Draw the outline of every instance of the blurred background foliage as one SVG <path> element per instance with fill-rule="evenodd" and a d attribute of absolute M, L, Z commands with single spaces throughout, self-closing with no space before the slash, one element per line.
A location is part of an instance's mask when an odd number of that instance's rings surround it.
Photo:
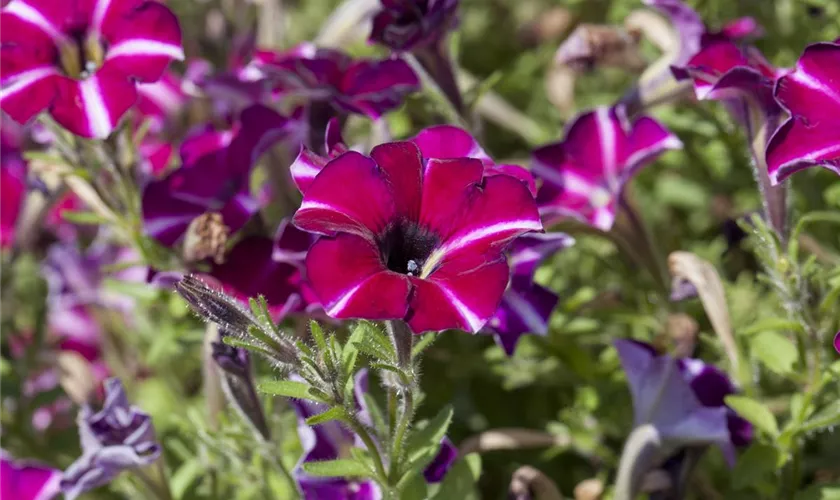
<path fill-rule="evenodd" d="M 725 359 L 698 300 L 670 304 L 665 290 L 602 238 L 577 234 L 578 243 L 540 270 L 537 280 L 562 294 L 548 337 L 524 337 L 514 357 L 508 359 L 489 337 L 446 332 L 430 349 L 423 362 L 422 386 L 426 396 L 419 416 L 430 417 L 448 402 L 455 406 L 455 418 L 449 434 L 456 444 L 477 433 L 493 428 L 518 427 L 545 430 L 557 436 L 561 445 L 546 449 L 490 452 L 482 456 L 481 498 L 504 499 L 512 472 L 525 463 L 541 469 L 568 495 L 585 478 L 608 480 L 632 423 L 631 402 L 611 339 L 631 337 L 657 342 L 669 336 L 669 316 L 683 312 L 699 329 L 698 356 L 715 363 Z M 779 316 L 781 304 L 765 283 L 757 279 L 759 268 L 749 249 L 727 240 L 733 225 L 728 221 L 760 207 L 744 136 L 719 104 L 684 102 L 658 108 L 653 113 L 684 141 L 683 151 L 669 152 L 635 178 L 630 187 L 631 196 L 655 236 L 662 259 L 675 250 L 688 250 L 713 263 L 722 274 L 737 340 L 750 361 L 750 388 L 781 418 L 789 412 L 791 395 L 798 389 L 789 377 L 774 372 L 752 345 L 760 332 L 742 333 L 761 319 Z M 102 316 L 112 356 L 126 356 L 113 367 L 138 366 L 143 369 L 122 374 L 136 404 L 153 415 L 178 498 L 199 498 L 215 492 L 218 498 L 256 498 L 265 487 L 282 499 L 288 486 L 253 450 L 256 444 L 233 414 L 221 415 L 222 422 L 208 422 L 201 388 L 204 327 L 175 295 L 147 287 L 109 284 L 138 299 L 133 324 Z M 453 41 L 460 65 L 540 126 L 546 141 L 560 139 L 568 118 L 551 104 L 545 93 L 545 75 L 559 44 L 578 22 L 622 24 L 629 12 L 643 7 L 638 0 L 462 0 L 460 27 Z M 687 0 L 713 28 L 741 16 L 754 16 L 765 32 L 755 43 L 776 67 L 791 66 L 807 44 L 840 36 L 840 3 L 833 0 Z M 180 17 L 187 56 L 203 56 L 223 66 L 233 39 L 259 26 L 263 0 L 169 0 L 169 4 Z M 730 474 L 718 450 L 707 453 L 694 481 L 693 498 L 773 498 L 777 471 L 737 469 Z M 39 330 L 46 288 L 38 278 L 38 256 L 28 256 L 2 272 L 15 286 L 3 295 L 3 332 Z M 27 413 L 3 406 L 3 448 L 65 466 L 79 451 L 73 427 L 37 433 L 28 426 Z M 278 44 L 285 47 L 313 38 L 338 1 L 282 0 L 284 21 L 278 29 Z M 811 169 L 792 177 L 794 217 L 813 210 L 840 210 L 840 182 L 827 170 Z M 574 100 L 576 110 L 616 102 L 638 75 L 619 70 L 595 68 L 577 81 Z M 840 435 L 824 431 L 807 439 L 804 465 L 806 481 L 840 482 Z M 532 144 L 504 128 L 484 121 L 479 140 L 493 158 L 526 164 Z M 425 99 L 416 98 L 388 119 L 395 137 L 408 137 L 424 126 L 440 121 Z M 294 418 L 283 402 L 266 400 L 277 436 L 282 436 L 283 461 L 291 468 L 299 455 Z M 2 391 L 4 399 L 19 393 L 27 374 L 20 371 L 21 362 L 3 356 Z M 834 256 L 840 253 L 840 234 L 835 227 L 813 225 L 808 234 Z M 109 489 L 96 491 L 90 498 L 137 498 L 138 490 L 129 478 L 122 478 Z M 380 50 L 361 41 L 346 49 L 359 56 Z M 350 129 L 349 143 L 364 140 L 365 125 Z M 35 407 L 61 395 L 58 389 L 32 403 Z M 656 50 L 643 44 L 643 53 L 653 61 Z M 302 323 L 287 325 L 303 332 Z M 824 348 L 833 354 L 827 337 Z"/>

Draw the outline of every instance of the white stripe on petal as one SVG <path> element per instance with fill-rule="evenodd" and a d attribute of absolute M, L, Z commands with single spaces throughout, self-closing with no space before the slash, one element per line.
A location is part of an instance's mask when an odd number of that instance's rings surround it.
<path fill-rule="evenodd" d="M 531 172 L 536 176 L 541 178 L 546 182 L 558 186 L 563 186 L 563 169 L 556 169 L 546 164 L 539 161 L 534 161 L 531 166 Z"/>
<path fill-rule="evenodd" d="M 22 1 L 16 1 L 10 3 L 3 11 L 14 15 L 20 19 L 41 29 L 57 43 L 62 43 L 69 42 L 69 38 L 57 27 L 55 26 L 36 9 Z"/>
<path fill-rule="evenodd" d="M 106 138 L 114 128 L 109 113 L 108 109 L 102 97 L 97 78 L 93 77 L 79 82 L 84 111 L 87 118 L 88 128 L 94 138 Z"/>
<path fill-rule="evenodd" d="M 539 221 L 531 220 L 513 220 L 494 224 L 476 229 L 446 243 L 434 253 L 439 254 L 441 260 L 447 254 L 455 250 L 458 250 L 478 241 L 504 233 L 513 230 L 528 230 L 539 231 L 543 229 L 542 225 Z"/>
<path fill-rule="evenodd" d="M 92 18 L 92 27 L 94 32 L 101 33 L 102 29 L 102 24 L 109 8 L 111 0 L 97 0 L 94 10 Z"/>
<path fill-rule="evenodd" d="M 366 280 L 365 280 L 352 288 L 339 298 L 327 311 L 328 315 L 334 317 L 342 312 L 358 290 L 359 290 Z"/>
<path fill-rule="evenodd" d="M 154 40 L 142 39 L 130 39 L 113 46 L 108 51 L 106 55 L 106 61 L 121 56 L 165 56 L 180 60 L 184 60 L 184 52 L 181 46 Z"/>
<path fill-rule="evenodd" d="M 512 309 L 519 317 L 528 328 L 528 332 L 543 335 L 547 333 L 547 324 L 539 313 L 535 310 L 530 302 L 524 299 L 515 292 L 509 291 L 504 295 L 504 299 Z"/>
<path fill-rule="evenodd" d="M 12 83 L 3 87 L 0 91 L 0 102 L 24 90 L 33 84 L 49 76 L 58 74 L 57 70 L 51 66 L 45 66 L 31 69 L 18 74 L 11 78 Z"/>
<path fill-rule="evenodd" d="M 439 283 L 435 283 L 443 292 L 447 297 L 456 310 L 468 325 L 472 333 L 478 332 L 485 322 L 486 321 L 480 319 L 467 305 L 460 301 L 454 293 Z"/>
<path fill-rule="evenodd" d="M 840 105 L 840 95 L 834 89 L 823 82 L 815 78 L 801 69 L 790 74 L 789 77 L 807 87 L 823 94 Z"/>
<path fill-rule="evenodd" d="M 613 224 L 615 219 L 615 215 L 613 211 L 607 207 L 597 209 L 593 215 L 593 225 L 600 229 L 604 231 L 609 231 Z"/>
<path fill-rule="evenodd" d="M 617 170 L 616 143 L 616 136 L 610 114 L 610 109 L 606 107 L 601 107 L 596 109 L 595 114 L 596 122 L 600 138 L 600 145 L 604 170 L 609 179 L 616 179 L 618 174 Z"/>
<path fill-rule="evenodd" d="M 563 181 L 562 186 L 565 191 L 583 196 L 588 198 L 594 191 L 602 187 L 598 185 L 570 170 L 563 171 Z"/>
<path fill-rule="evenodd" d="M 301 205 L 297 212 L 304 210 L 328 210 L 347 215 L 343 212 L 339 210 L 335 207 L 326 203 L 310 200 L 304 200 Z"/>
<path fill-rule="evenodd" d="M 170 112 L 180 107 L 182 102 L 181 96 L 168 84 L 162 80 L 156 82 L 136 85 L 138 92 L 152 101 L 165 112 Z"/>

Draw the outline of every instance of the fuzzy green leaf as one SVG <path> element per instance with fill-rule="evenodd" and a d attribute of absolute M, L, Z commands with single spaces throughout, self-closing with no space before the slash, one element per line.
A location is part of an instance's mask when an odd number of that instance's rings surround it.
<path fill-rule="evenodd" d="M 445 477 L 436 493 L 432 498 L 436 500 L 461 499 L 471 499 L 478 498 L 476 491 L 476 485 L 481 473 L 481 461 L 480 456 L 476 453 L 471 453 L 456 462 L 448 472 Z"/>
<path fill-rule="evenodd" d="M 725 398 L 726 404 L 736 411 L 742 417 L 749 421 L 762 431 L 774 437 L 779 434 L 778 426 L 775 418 L 768 408 L 763 404 L 749 397 L 730 395 Z"/>
<path fill-rule="evenodd" d="M 448 405 L 440 410 L 437 415 L 430 420 L 423 426 L 411 433 L 408 438 L 406 444 L 407 455 L 411 461 L 418 455 L 423 453 L 428 448 L 433 447 L 436 451 L 451 422 L 453 414 L 453 408 Z"/>
<path fill-rule="evenodd" d="M 776 469 L 779 457 L 779 453 L 777 449 L 770 445 L 759 443 L 754 443 L 740 456 L 732 475 L 734 489 L 741 489 L 752 486 L 761 480 L 773 475 Z"/>
<path fill-rule="evenodd" d="M 313 320 L 310 323 L 310 329 L 311 335 L 319 351 L 326 351 L 327 347 L 326 340 L 322 329 L 319 323 Z"/>
<path fill-rule="evenodd" d="M 310 386 L 305 383 L 288 380 L 272 380 L 263 382 L 258 385 L 258 390 L 263 393 L 277 396 L 281 396 L 298 399 L 304 399 L 313 400 L 319 402 L 324 402 L 309 392 Z"/>
<path fill-rule="evenodd" d="M 840 400 L 835 400 L 817 412 L 800 427 L 800 432 L 813 432 L 831 428 L 840 424 Z"/>
<path fill-rule="evenodd" d="M 344 459 L 313 462 L 303 464 L 304 471 L 311 475 L 321 477 L 371 477 L 370 473 L 365 465 L 355 460 Z"/>
<path fill-rule="evenodd" d="M 306 419 L 306 425 L 313 426 L 334 420 L 345 421 L 348 419 L 347 413 L 342 407 L 336 406 L 322 413 L 313 416 Z"/>
<path fill-rule="evenodd" d="M 756 336 L 751 343 L 751 349 L 761 363 L 765 365 L 769 370 L 782 375 L 792 372 L 798 358 L 798 350 L 795 344 L 787 338 L 779 333 L 774 331 L 764 331 Z"/>

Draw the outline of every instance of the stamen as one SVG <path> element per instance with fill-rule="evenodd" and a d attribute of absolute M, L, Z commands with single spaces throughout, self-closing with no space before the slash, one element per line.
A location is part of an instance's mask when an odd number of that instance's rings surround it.
<path fill-rule="evenodd" d="M 415 276 L 416 274 L 419 269 L 419 267 L 416 261 L 412 259 L 408 261 L 407 266 L 407 274 L 410 276 Z"/>

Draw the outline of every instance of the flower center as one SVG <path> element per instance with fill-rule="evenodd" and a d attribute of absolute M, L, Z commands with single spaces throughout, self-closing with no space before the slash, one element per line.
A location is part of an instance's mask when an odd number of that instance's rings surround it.
<path fill-rule="evenodd" d="M 387 268 L 392 271 L 410 276 L 419 276 L 427 259 L 438 243 L 438 238 L 421 229 L 417 224 L 406 221 L 402 221 L 387 229 L 380 242 L 380 250 Z"/>
<path fill-rule="evenodd" d="M 104 60 L 105 47 L 99 38 L 94 35 L 88 35 L 84 32 L 80 31 L 72 34 L 69 42 L 61 44 L 59 48 L 59 53 L 60 65 L 65 74 L 71 78 L 82 79 L 89 77 L 101 66 Z"/>

